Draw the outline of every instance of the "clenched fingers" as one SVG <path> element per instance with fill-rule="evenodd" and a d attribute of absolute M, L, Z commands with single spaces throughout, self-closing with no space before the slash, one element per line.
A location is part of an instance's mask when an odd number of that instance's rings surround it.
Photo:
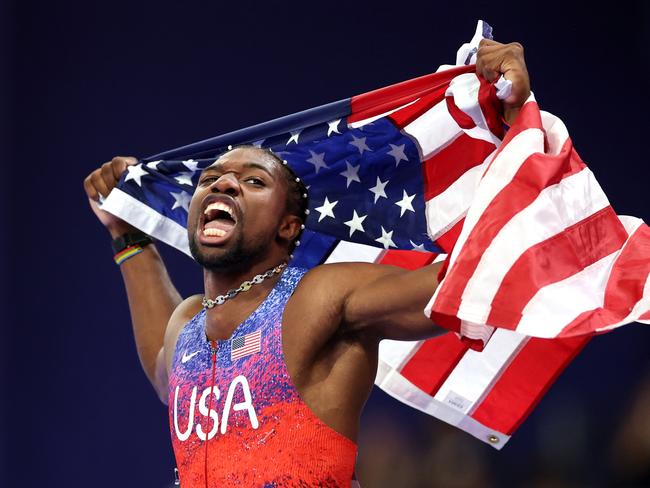
<path fill-rule="evenodd" d="M 116 186 L 127 167 L 132 165 L 137 164 L 137 159 L 132 157 L 115 157 L 110 161 L 105 163 L 99 168 L 92 172 L 84 181 L 84 188 L 89 198 L 94 201 L 98 201 L 100 195 L 103 197 L 107 197 L 111 190 Z"/>
<path fill-rule="evenodd" d="M 490 82 L 494 81 L 501 75 L 512 82 L 512 93 L 504 102 L 507 107 L 520 106 L 525 102 L 530 93 L 530 82 L 524 58 L 524 51 L 522 45 L 516 42 L 505 44 L 483 39 L 479 44 L 476 66 L 476 72 Z"/>

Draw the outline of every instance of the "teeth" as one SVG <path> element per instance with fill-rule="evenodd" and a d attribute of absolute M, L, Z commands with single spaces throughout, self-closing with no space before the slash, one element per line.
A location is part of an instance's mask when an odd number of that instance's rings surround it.
<path fill-rule="evenodd" d="M 210 210 L 219 210 L 227 212 L 230 216 L 234 218 L 232 212 L 231 207 L 226 204 L 222 202 L 216 202 L 209 205 L 208 205 L 204 211 L 204 214 L 208 214 Z"/>
<path fill-rule="evenodd" d="M 207 229 L 203 229 L 203 234 L 206 236 L 214 236 L 221 237 L 223 236 L 227 233 L 221 229 L 213 228 L 209 228 Z"/>

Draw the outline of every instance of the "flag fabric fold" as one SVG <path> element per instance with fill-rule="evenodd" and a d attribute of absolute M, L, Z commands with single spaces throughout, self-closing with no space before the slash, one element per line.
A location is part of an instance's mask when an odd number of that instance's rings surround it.
<path fill-rule="evenodd" d="M 647 322 L 650 309 L 650 228 L 638 218 L 617 216 L 593 174 L 575 151 L 565 126 L 556 116 L 540 111 L 532 94 L 480 179 L 465 219 L 463 228 L 448 259 L 446 272 L 426 310 L 433 320 L 456 317 L 456 331 L 469 338 L 486 342 L 496 327 L 516 331 L 524 335 L 544 338 L 565 337 L 602 332 L 634 321 Z"/>
<path fill-rule="evenodd" d="M 117 187 L 102 204 L 103 208 L 169 245 L 189 254 L 186 229 L 188 207 L 199 173 L 232 145 L 250 144 L 270 149 L 287 161 L 309 188 L 310 210 L 301 244 L 294 253 L 292 265 L 311 267 L 323 263 L 350 261 L 382 263 L 414 269 L 446 258 L 440 284 L 425 313 L 452 332 L 424 341 L 381 341 L 376 384 L 398 400 L 458 427 L 499 449 L 504 445 L 559 374 L 595 333 L 635 320 L 649 321 L 648 249 L 650 240 L 647 226 L 635 218 L 617 218 L 592 175 L 575 152 L 560 120 L 539 110 L 531 97 L 513 127 L 505 132 L 499 99 L 509 96 L 510 83 L 505 79 L 492 84 L 476 76 L 473 64 L 480 39 L 491 36 L 491 27 L 480 20 L 474 38 L 457 52 L 457 65 L 442 65 L 438 72 L 145 158 L 127 171 Z"/>

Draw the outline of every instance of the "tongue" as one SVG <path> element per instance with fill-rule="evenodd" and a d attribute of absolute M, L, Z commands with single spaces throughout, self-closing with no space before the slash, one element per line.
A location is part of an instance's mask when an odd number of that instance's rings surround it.
<path fill-rule="evenodd" d="M 206 223 L 204 226 L 205 229 L 219 229 L 227 232 L 231 230 L 234 226 L 234 222 L 230 220 L 226 219 L 216 219 Z"/>

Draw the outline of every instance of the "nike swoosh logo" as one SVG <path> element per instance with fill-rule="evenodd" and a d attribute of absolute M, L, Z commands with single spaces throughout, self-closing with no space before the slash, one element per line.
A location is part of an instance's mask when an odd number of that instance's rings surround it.
<path fill-rule="evenodd" d="M 201 351 L 196 351 L 190 354 L 188 354 L 184 353 L 181 360 L 181 363 L 185 363 L 191 359 L 199 353 Z"/>

